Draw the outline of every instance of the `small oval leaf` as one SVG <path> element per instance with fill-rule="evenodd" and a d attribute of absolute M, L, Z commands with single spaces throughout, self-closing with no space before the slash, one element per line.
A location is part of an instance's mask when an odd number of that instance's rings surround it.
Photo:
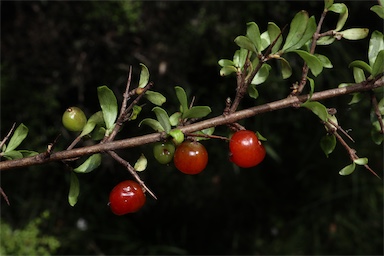
<path fill-rule="evenodd" d="M 314 101 L 308 101 L 304 103 L 301 106 L 309 109 L 315 114 L 323 121 L 327 121 L 328 115 L 328 113 L 326 107 L 322 104 L 318 102 Z"/>
<path fill-rule="evenodd" d="M 181 111 L 183 112 L 187 110 L 188 109 L 188 105 L 187 96 L 185 91 L 182 87 L 178 86 L 175 87 L 176 95 L 177 97 L 181 106 Z"/>
<path fill-rule="evenodd" d="M 372 76 L 374 77 L 379 74 L 384 73 L 384 50 L 381 50 L 378 54 L 373 65 L 372 70 Z"/>
<path fill-rule="evenodd" d="M 84 136 L 92 132 L 94 129 L 96 125 L 101 125 L 105 124 L 104 121 L 103 115 L 102 111 L 98 111 L 89 118 L 80 135 L 80 136 Z"/>
<path fill-rule="evenodd" d="M 254 45 L 256 49 L 256 51 L 258 54 L 261 50 L 261 42 L 260 31 L 258 25 L 254 22 L 251 22 L 247 23 L 247 28 L 246 35 L 251 41 Z"/>
<path fill-rule="evenodd" d="M 73 206 L 77 203 L 78 197 L 80 190 L 79 181 L 75 173 L 73 172 L 71 172 L 70 181 L 70 185 L 68 197 L 68 201 L 71 206 Z"/>
<path fill-rule="evenodd" d="M 118 111 L 117 100 L 113 92 L 106 86 L 101 86 L 97 88 L 99 100 L 107 130 L 109 130 L 113 128 L 115 120 L 116 120 Z"/>
<path fill-rule="evenodd" d="M 321 148 L 327 157 L 329 157 L 329 153 L 330 154 L 334 151 L 336 144 L 336 137 L 332 134 L 328 135 L 326 135 L 321 138 L 320 143 Z"/>
<path fill-rule="evenodd" d="M 365 62 L 360 60 L 356 60 L 354 61 L 349 64 L 349 68 L 355 68 L 353 67 L 359 68 L 369 73 L 370 75 L 372 72 L 372 68 Z"/>
<path fill-rule="evenodd" d="M 355 163 L 353 163 L 345 167 L 341 170 L 340 169 L 339 174 L 345 176 L 345 175 L 349 175 L 354 172 L 356 165 L 355 167 Z"/>
<path fill-rule="evenodd" d="M 137 172 L 141 172 L 145 170 L 147 166 L 148 162 L 146 156 L 145 158 L 144 154 L 141 154 L 141 155 L 137 161 L 136 162 L 134 166 L 134 168 Z"/>
<path fill-rule="evenodd" d="M 159 106 L 163 105 L 166 101 L 166 97 L 164 97 L 161 93 L 148 90 L 145 94 L 144 97 L 152 103 L 158 106 Z"/>
<path fill-rule="evenodd" d="M 372 33 L 369 43 L 368 56 L 370 66 L 373 67 L 373 63 L 374 64 L 378 54 L 381 50 L 384 50 L 384 37 L 383 33 L 376 30 Z"/>
<path fill-rule="evenodd" d="M 170 137 L 171 135 L 173 139 L 173 141 L 176 146 L 180 144 L 184 141 L 185 137 L 183 133 L 180 129 L 174 129 L 169 132 Z"/>
<path fill-rule="evenodd" d="M 343 31 L 338 32 L 342 34 L 343 38 L 350 40 L 359 40 L 364 38 L 368 36 L 369 30 L 370 29 L 364 28 L 350 28 L 352 29 L 348 29 Z"/>
<path fill-rule="evenodd" d="M 194 106 L 183 113 L 182 118 L 201 118 L 207 116 L 210 112 L 211 114 L 211 108 L 207 106 Z"/>
<path fill-rule="evenodd" d="M 166 133 L 168 133 L 171 129 L 171 127 L 169 117 L 166 111 L 163 109 L 159 107 L 155 107 L 151 110 L 154 111 L 158 121 L 163 128 Z"/>
<path fill-rule="evenodd" d="M 13 134 L 5 150 L 5 152 L 9 152 L 12 151 L 18 147 L 27 136 L 28 134 L 28 129 L 22 122 L 16 129 Z"/>
<path fill-rule="evenodd" d="M 355 159 L 354 162 L 355 164 L 360 165 L 364 165 L 368 164 L 368 158 L 357 158 L 359 159 Z"/>
<path fill-rule="evenodd" d="M 235 38 L 235 42 L 239 47 L 250 51 L 253 52 L 257 53 L 257 50 L 255 46 L 251 40 L 248 37 L 244 36 L 239 36 Z"/>
<path fill-rule="evenodd" d="M 101 154 L 97 153 L 99 154 L 94 154 L 89 157 L 85 162 L 73 170 L 74 171 L 78 173 L 88 173 L 100 166 L 101 162 Z"/>
<path fill-rule="evenodd" d="M 142 88 L 143 88 L 148 84 L 149 80 L 149 71 L 148 69 L 144 64 L 140 63 L 141 68 L 142 68 L 141 70 L 139 82 L 139 86 L 137 87 Z"/>
<path fill-rule="evenodd" d="M 302 50 L 294 50 L 293 52 L 297 53 L 306 63 L 314 76 L 315 76 L 319 75 L 322 71 L 323 69 L 323 65 L 321 61 L 314 55 Z"/>

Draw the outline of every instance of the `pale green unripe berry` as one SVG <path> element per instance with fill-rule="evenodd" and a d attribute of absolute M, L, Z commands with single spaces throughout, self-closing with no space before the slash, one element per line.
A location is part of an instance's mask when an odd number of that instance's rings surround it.
<path fill-rule="evenodd" d="M 70 131 L 82 131 L 87 121 L 87 119 L 84 113 L 80 108 L 76 107 L 69 107 L 64 113 L 62 117 L 62 122 L 65 128 Z"/>

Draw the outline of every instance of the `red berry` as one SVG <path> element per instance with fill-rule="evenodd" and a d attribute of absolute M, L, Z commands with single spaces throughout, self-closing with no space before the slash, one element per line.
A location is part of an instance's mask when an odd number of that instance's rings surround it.
<path fill-rule="evenodd" d="M 174 156 L 174 163 L 177 169 L 182 172 L 186 174 L 197 174 L 204 170 L 208 162 L 208 154 L 205 148 L 201 143 L 194 141 L 185 141 L 179 145 L 176 149 Z"/>
<path fill-rule="evenodd" d="M 234 163 L 240 167 L 246 168 L 253 167 L 259 164 L 264 158 L 266 154 L 265 148 L 261 143 L 256 135 L 253 131 L 246 130 L 242 130 L 233 134 L 231 138 L 229 143 L 230 155 L 230 160 Z"/>
<path fill-rule="evenodd" d="M 137 182 L 130 180 L 126 180 L 121 182 L 114 187 L 110 193 L 109 198 L 109 205 L 113 213 L 117 215 L 123 215 L 128 213 L 132 213 L 138 211 L 145 203 L 146 197 L 141 186 Z"/>

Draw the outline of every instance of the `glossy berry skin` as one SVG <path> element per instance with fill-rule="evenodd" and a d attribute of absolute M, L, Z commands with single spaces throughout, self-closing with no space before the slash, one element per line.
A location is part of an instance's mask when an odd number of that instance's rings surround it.
<path fill-rule="evenodd" d="M 257 165 L 262 162 L 265 157 L 266 153 L 264 146 L 262 145 L 257 136 L 253 131 L 247 130 L 242 130 L 233 134 L 231 138 L 229 143 L 230 155 L 230 160 L 234 163 L 240 167 L 247 168 L 253 167 Z"/>
<path fill-rule="evenodd" d="M 175 147 L 173 143 L 172 142 L 168 142 L 162 143 L 164 142 L 159 142 L 155 144 L 153 148 L 153 153 L 156 160 L 161 164 L 167 164 L 171 162 L 173 158 L 175 150 Z"/>
<path fill-rule="evenodd" d="M 112 212 L 117 215 L 122 215 L 135 212 L 142 208 L 146 201 L 146 197 L 143 191 L 141 186 L 136 182 L 131 180 L 126 180 L 121 182 L 114 187 L 110 193 L 109 198 L 109 205 Z"/>
<path fill-rule="evenodd" d="M 62 122 L 65 128 L 70 131 L 82 131 L 82 130 L 85 125 L 87 121 L 87 119 L 84 113 L 80 108 L 76 107 L 69 107 L 64 113 L 62 117 Z"/>
<path fill-rule="evenodd" d="M 179 145 L 176 149 L 174 156 L 174 163 L 177 169 L 182 172 L 186 174 L 197 174 L 204 170 L 208 162 L 208 154 L 205 148 L 201 143 L 194 141 L 185 141 Z"/>

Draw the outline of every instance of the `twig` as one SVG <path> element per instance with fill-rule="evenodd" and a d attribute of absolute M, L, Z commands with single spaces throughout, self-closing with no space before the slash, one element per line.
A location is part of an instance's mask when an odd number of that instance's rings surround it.
<path fill-rule="evenodd" d="M 48 159 L 43 159 L 40 154 L 36 156 L 28 157 L 20 159 L 10 160 L 0 162 L 0 171 L 29 166 L 34 165 L 42 164 L 54 161 L 59 161 L 106 151 L 126 148 L 130 148 L 155 142 L 166 138 L 166 133 L 153 133 L 146 135 L 110 142 L 68 150 L 53 153 Z M 225 116 L 223 115 L 218 116 L 185 126 L 178 128 L 184 133 L 189 133 L 213 127 L 230 124 L 256 115 L 290 107 L 299 104 L 308 100 L 309 95 L 303 95 L 299 96 L 294 96 L 246 109 L 238 111 Z M 384 86 L 384 80 L 379 77 L 375 80 L 371 80 L 341 88 L 336 88 L 313 93 L 312 98 L 313 101 L 318 101 L 358 92 L 368 91 Z"/>
<path fill-rule="evenodd" d="M 370 94 L 371 96 L 371 101 L 373 106 L 374 112 L 379 123 L 380 127 L 380 133 L 383 134 L 384 134 L 384 126 L 382 116 L 379 109 L 377 100 L 375 95 L 373 91 L 372 90 Z"/>
<path fill-rule="evenodd" d="M 0 192 L 3 197 L 8 205 L 10 205 L 10 203 L 7 196 L 1 187 L 0 188 Z"/>
<path fill-rule="evenodd" d="M 125 160 L 119 156 L 116 152 L 112 151 L 107 151 L 107 153 L 119 163 L 125 167 L 131 174 L 142 187 L 155 199 L 157 199 L 157 198 L 153 192 L 149 189 L 141 179 L 134 168 L 134 167 L 131 166 L 130 163 Z"/>
<path fill-rule="evenodd" d="M 327 13 L 327 9 L 324 9 L 323 13 L 322 13 L 321 17 L 317 26 L 316 32 L 313 34 L 312 38 L 312 42 L 310 50 L 311 55 L 312 54 L 316 51 L 315 50 L 317 43 L 317 41 L 320 37 L 320 31 L 324 20 Z M 300 82 L 297 88 L 294 89 L 291 93 L 291 95 L 300 95 L 303 90 L 307 82 L 307 77 L 309 69 L 309 68 L 306 62 L 305 62 L 302 69 L 302 74 Z"/>
<path fill-rule="evenodd" d="M 1 149 L 8 139 L 12 133 L 15 127 L 16 123 L 13 123 L 13 124 L 9 132 L 8 133 L 0 143 L 0 149 Z"/>

